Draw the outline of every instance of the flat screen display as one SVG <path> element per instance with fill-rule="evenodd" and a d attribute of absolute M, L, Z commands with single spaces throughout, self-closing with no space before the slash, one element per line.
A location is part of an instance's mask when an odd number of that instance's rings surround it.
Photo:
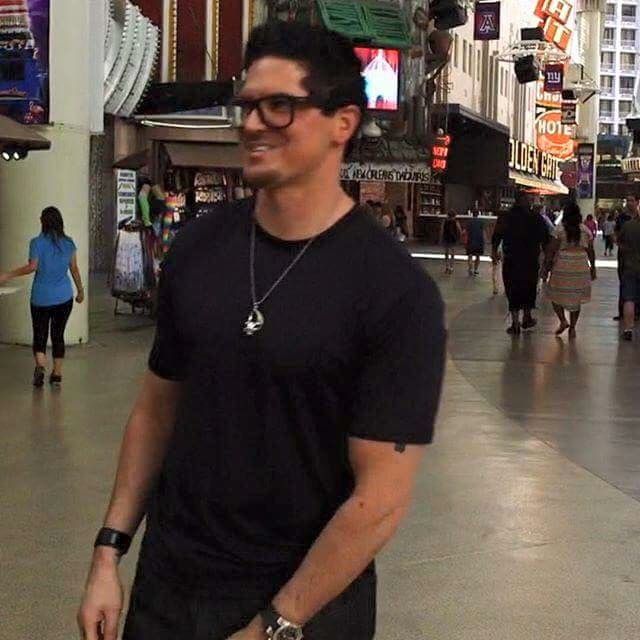
<path fill-rule="evenodd" d="M 368 108 L 377 111 L 397 111 L 399 106 L 400 51 L 396 49 L 386 49 L 370 47 L 356 47 L 355 52 L 362 62 L 362 74 L 366 81 L 366 90 L 368 101 Z"/>

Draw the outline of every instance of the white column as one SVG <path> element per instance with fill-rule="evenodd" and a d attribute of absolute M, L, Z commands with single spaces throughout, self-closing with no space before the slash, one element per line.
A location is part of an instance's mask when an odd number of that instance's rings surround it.
<path fill-rule="evenodd" d="M 581 0 L 578 5 L 578 14 L 581 50 L 581 55 L 586 77 L 593 79 L 599 86 L 600 80 L 600 55 L 602 32 L 602 13 L 605 7 L 605 0 Z M 597 155 L 597 144 L 599 109 L 599 98 L 596 94 L 588 102 L 580 104 L 579 123 L 577 130 L 577 137 L 579 142 L 585 142 L 594 144 L 594 150 Z M 594 213 L 596 184 L 595 161 L 594 162 L 592 181 L 593 185 L 593 198 L 578 198 L 578 203 L 585 217 L 590 213 Z"/>
<path fill-rule="evenodd" d="M 56 124 L 35 129 L 52 141 L 51 151 L 31 152 L 27 160 L 0 164 L 0 269 L 14 268 L 27 262 L 29 240 L 40 232 L 39 216 L 42 209 L 49 205 L 57 206 L 63 214 L 66 232 L 74 239 L 78 248 L 78 260 L 88 298 L 89 159 L 92 94 L 92 67 L 97 61 L 91 59 L 90 9 L 96 4 L 74 0 L 57 0 L 51 2 L 50 65 L 51 122 Z M 32 337 L 29 307 L 30 277 L 14 281 L 23 287 L 18 293 L 0 297 L 0 342 L 30 344 Z M 66 334 L 68 344 L 88 342 L 88 301 L 75 307 Z"/>

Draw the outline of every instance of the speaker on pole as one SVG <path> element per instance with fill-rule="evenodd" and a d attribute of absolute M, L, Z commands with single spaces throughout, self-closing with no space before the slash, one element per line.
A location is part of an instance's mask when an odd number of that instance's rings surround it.
<path fill-rule="evenodd" d="M 532 54 L 518 58 L 515 62 L 514 66 L 517 79 L 520 84 L 538 81 L 540 72 L 540 65 L 536 58 Z"/>

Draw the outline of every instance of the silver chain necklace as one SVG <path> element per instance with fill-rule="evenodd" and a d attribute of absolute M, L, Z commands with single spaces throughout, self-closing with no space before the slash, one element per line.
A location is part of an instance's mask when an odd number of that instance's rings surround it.
<path fill-rule="evenodd" d="M 250 277 L 252 301 L 252 308 L 244 325 L 244 333 L 248 336 L 252 336 L 257 333 L 263 328 L 265 321 L 264 315 L 259 308 L 269 297 L 301 259 L 315 240 L 317 235 L 308 240 L 304 246 L 293 260 L 269 289 L 260 299 L 257 298 L 255 276 L 255 265 L 256 223 L 253 221 L 251 232 L 250 253 Z"/>

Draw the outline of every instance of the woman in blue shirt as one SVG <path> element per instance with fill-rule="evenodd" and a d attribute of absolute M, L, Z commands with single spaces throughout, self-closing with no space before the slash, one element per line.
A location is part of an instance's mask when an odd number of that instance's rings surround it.
<path fill-rule="evenodd" d="M 64 232 L 63 217 L 56 207 L 46 207 L 41 214 L 42 233 L 30 242 L 29 263 L 8 273 L 0 273 L 0 285 L 15 277 L 31 274 L 35 272 L 31 296 L 31 311 L 33 327 L 33 350 L 36 363 L 33 381 L 34 386 L 43 387 L 45 375 L 47 342 L 50 333 L 51 337 L 54 366 L 49 380 L 52 385 L 59 386 L 62 381 L 62 365 L 65 354 L 64 332 L 73 307 L 73 290 L 69 274 L 70 270 L 77 289 L 76 302 L 82 303 L 84 299 L 84 291 L 77 261 L 75 243 Z"/>

